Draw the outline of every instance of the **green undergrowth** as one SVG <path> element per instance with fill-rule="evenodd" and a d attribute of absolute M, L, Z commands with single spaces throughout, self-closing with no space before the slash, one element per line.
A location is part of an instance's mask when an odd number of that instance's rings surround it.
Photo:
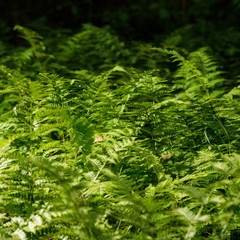
<path fill-rule="evenodd" d="M 175 239 L 230 239 L 231 234 L 240 227 L 240 185 L 239 116 L 240 106 L 239 102 L 240 90 L 238 83 L 233 87 L 206 47 L 190 53 L 183 49 L 172 49 L 155 48 L 147 44 L 139 43 L 126 44 L 107 30 L 89 25 L 85 25 L 82 31 L 72 36 L 57 34 L 53 38 L 45 39 L 34 31 L 20 26 L 14 27 L 27 42 L 29 46 L 13 48 L 0 44 L 0 176 L 0 238 L 25 240 L 46 239 Z"/>

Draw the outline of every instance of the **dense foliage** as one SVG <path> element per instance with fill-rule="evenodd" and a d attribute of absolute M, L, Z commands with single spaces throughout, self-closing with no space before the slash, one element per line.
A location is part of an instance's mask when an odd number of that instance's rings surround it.
<path fill-rule="evenodd" d="M 173 45 L 171 37 L 162 44 L 168 49 L 154 47 L 149 44 L 139 43 L 126 44 L 106 29 L 84 24 L 82 31 L 71 36 L 63 31 L 51 32 L 52 36 L 45 39 L 37 33 L 21 26 L 14 27 L 30 45 L 13 49 L 1 42 L 0 46 L 0 194 L 0 239 L 105 239 L 230 239 L 240 226 L 240 198 L 239 103 L 240 87 L 239 82 L 228 79 L 211 54 L 211 50 L 205 47 L 192 52 Z"/>

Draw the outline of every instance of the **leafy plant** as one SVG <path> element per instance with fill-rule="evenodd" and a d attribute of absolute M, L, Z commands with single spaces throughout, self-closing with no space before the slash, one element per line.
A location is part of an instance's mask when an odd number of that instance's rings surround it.
<path fill-rule="evenodd" d="M 32 30 L 16 26 L 31 47 L 16 49 L 15 53 L 1 56 L 0 79 L 1 108 L 0 141 L 0 177 L 1 181 L 0 200 L 0 235 L 2 239 L 181 239 L 229 239 L 232 231 L 239 229 L 239 158 L 239 121 L 238 86 L 232 88 L 223 77 L 219 67 L 205 48 L 192 52 L 151 48 L 148 44 L 137 48 L 128 48 L 104 29 L 86 25 L 82 31 L 50 48 L 46 41 Z M 146 66 L 152 66 L 152 69 L 146 70 Z"/>

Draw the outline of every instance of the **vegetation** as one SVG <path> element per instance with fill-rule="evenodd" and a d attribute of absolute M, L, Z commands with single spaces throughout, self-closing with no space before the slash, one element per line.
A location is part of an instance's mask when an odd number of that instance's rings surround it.
<path fill-rule="evenodd" d="M 46 39 L 34 31 L 21 26 L 14 27 L 29 44 L 14 48 L 0 42 L 0 185 L 0 239 L 60 239 L 65 240 L 75 239 L 231 239 L 240 226 L 240 196 L 239 105 L 240 88 L 239 81 L 225 78 L 228 74 L 223 71 L 210 48 L 205 47 L 192 51 L 173 44 L 177 32 L 166 38 L 161 47 L 155 47 L 145 43 L 126 43 L 121 40 L 107 28 L 99 28 L 86 23 L 80 32 L 70 35 L 66 31 L 52 30 Z"/>

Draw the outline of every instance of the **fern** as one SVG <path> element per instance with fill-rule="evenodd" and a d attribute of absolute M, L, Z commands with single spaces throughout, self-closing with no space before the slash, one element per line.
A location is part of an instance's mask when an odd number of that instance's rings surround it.
<path fill-rule="evenodd" d="M 157 49 L 154 53 L 149 45 L 136 45 L 131 49 L 108 31 L 86 24 L 82 31 L 51 47 L 52 51 L 49 55 L 47 44 L 53 40 L 46 41 L 34 31 L 18 26 L 16 28 L 30 44 L 30 48 L 18 49 L 17 53 L 2 57 L 0 72 L 0 102 L 1 106 L 0 127 L 0 238 L 5 239 L 143 239 L 229 239 L 232 230 L 239 228 L 238 206 L 239 202 L 239 129 L 238 122 L 239 118 L 238 87 L 230 88 L 222 76 L 222 72 L 205 47 L 193 52 Z M 169 59 L 173 59 L 172 66 Z"/>

